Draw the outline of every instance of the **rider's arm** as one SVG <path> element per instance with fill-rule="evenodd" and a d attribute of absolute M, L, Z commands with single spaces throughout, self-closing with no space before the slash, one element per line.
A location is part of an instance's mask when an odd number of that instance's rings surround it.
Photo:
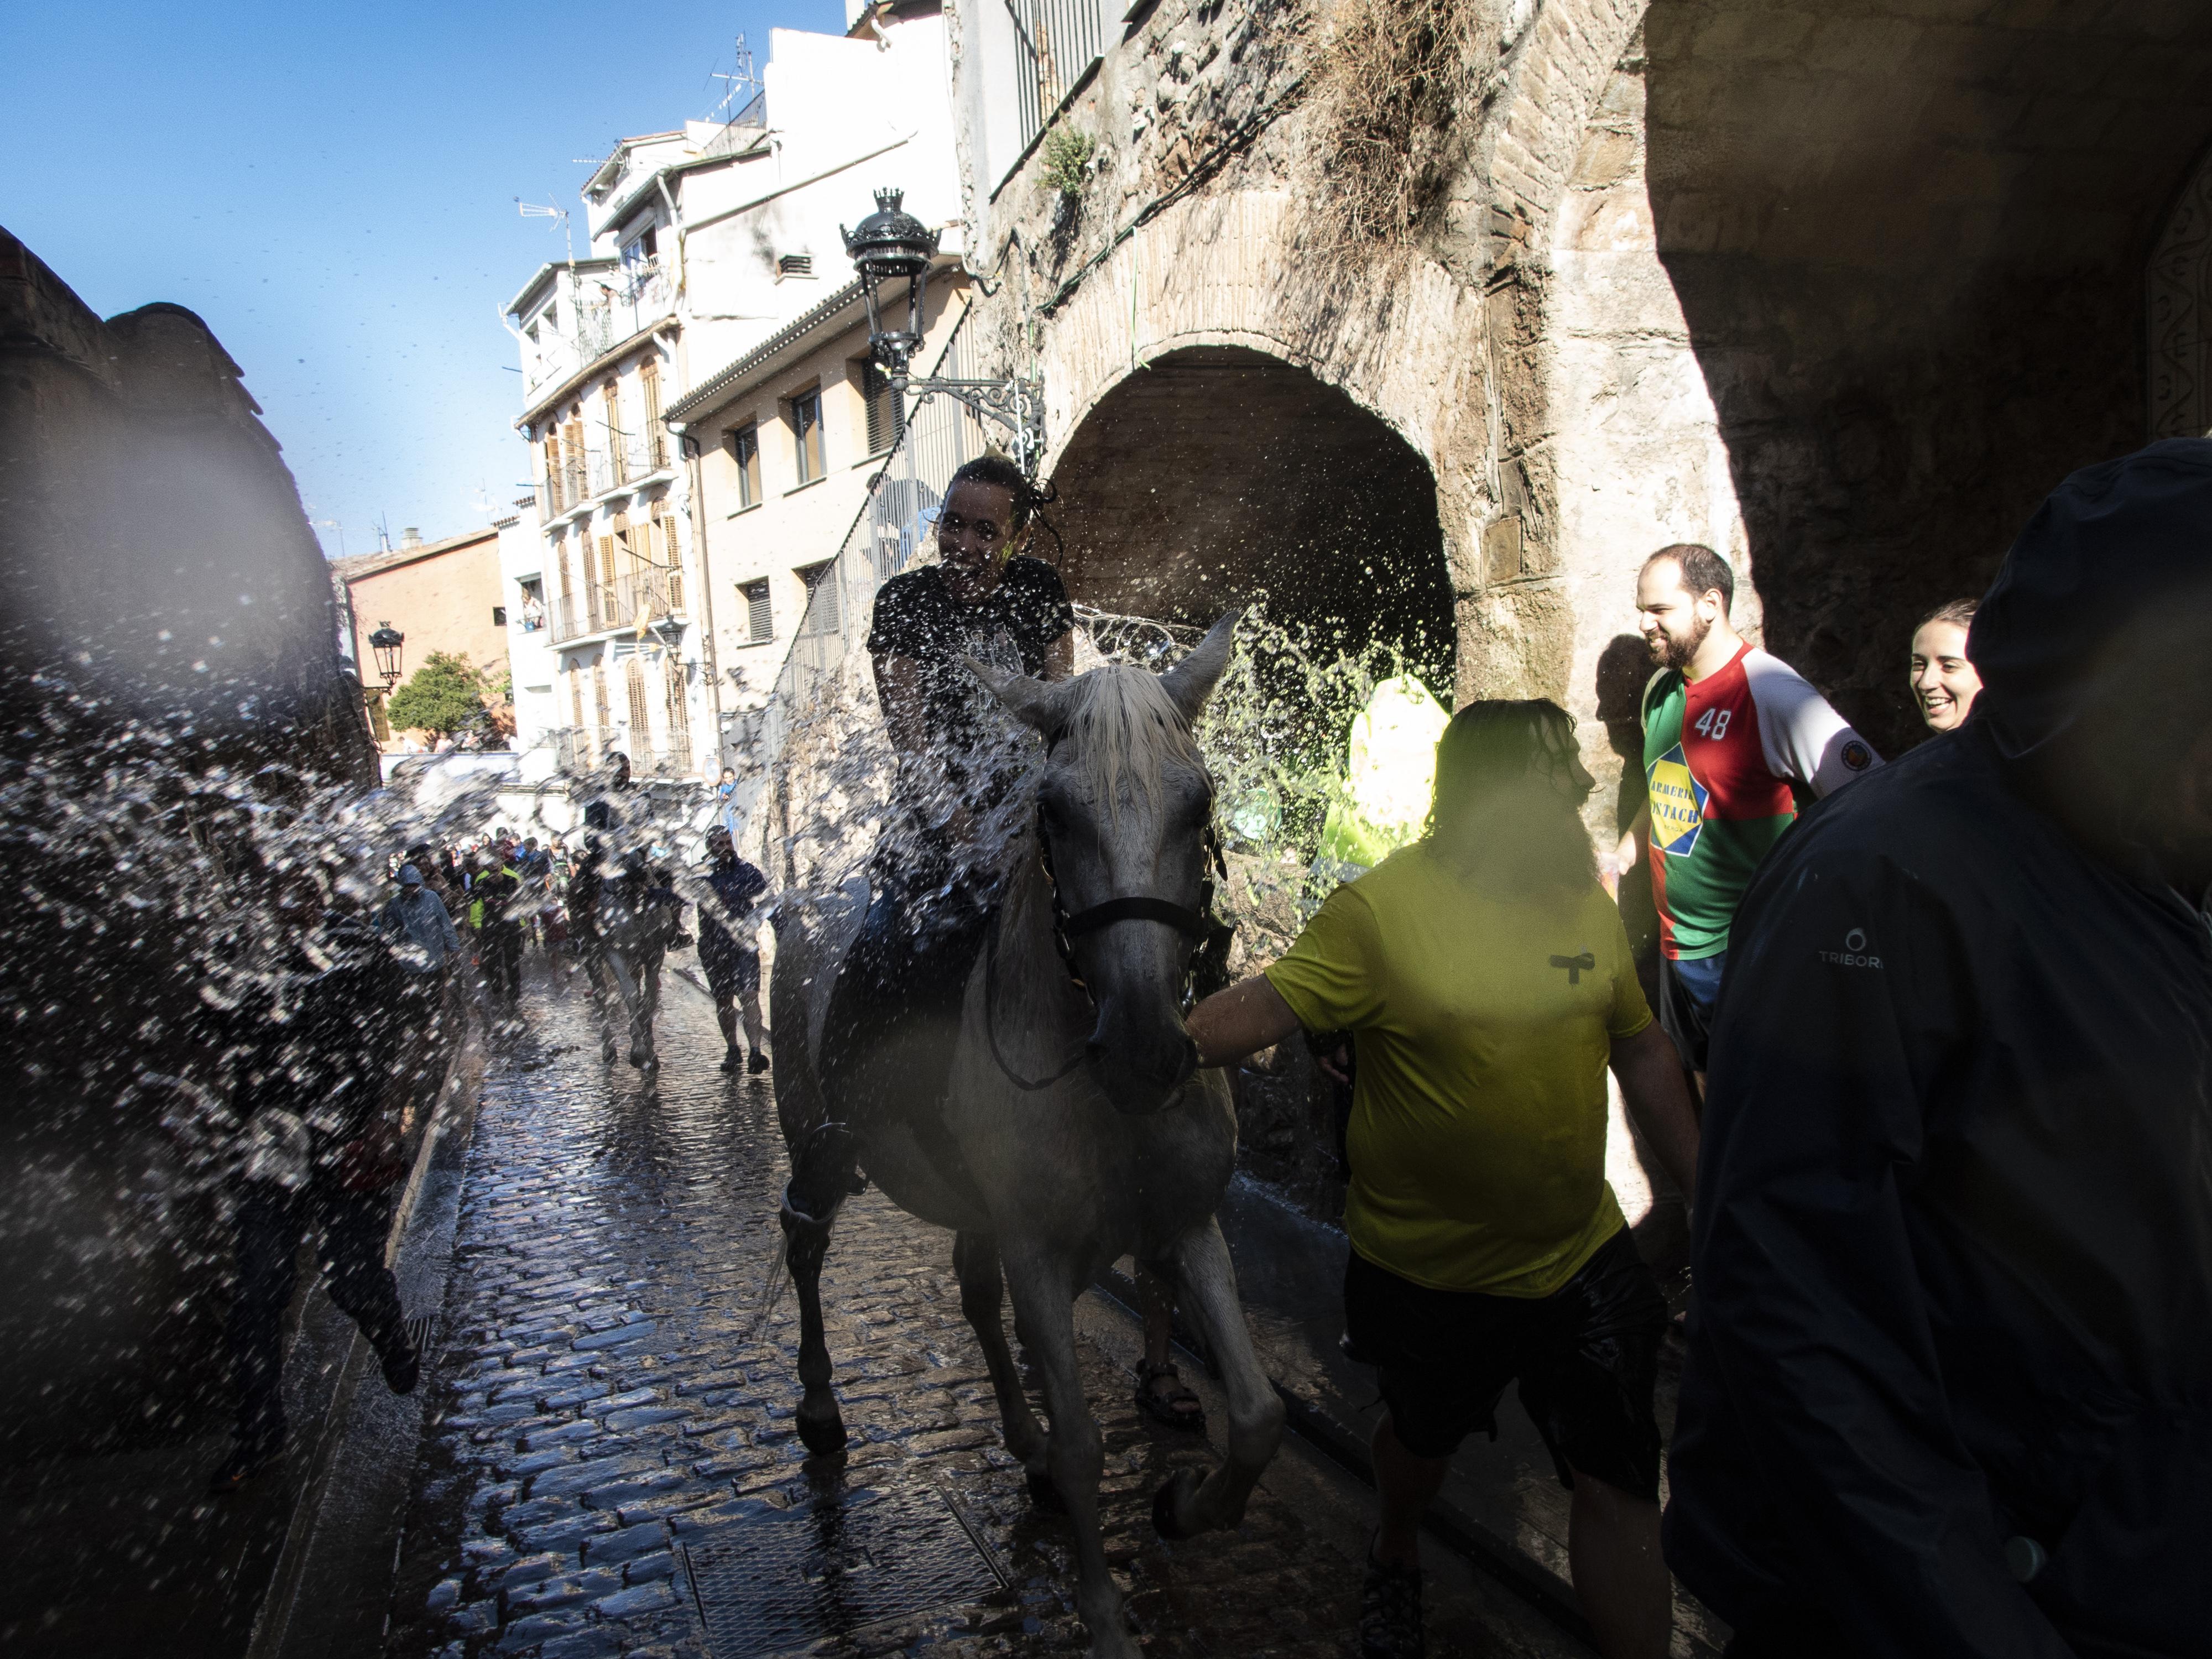
<path fill-rule="evenodd" d="M 1066 679 L 1073 675 L 1074 633 L 1071 629 L 1045 647 L 1038 678 L 1048 682 Z"/>
<path fill-rule="evenodd" d="M 1610 1041 L 1609 1065 L 1619 1084 L 1625 1109 L 1646 1144 L 1682 1193 L 1686 1202 L 1693 1206 L 1699 1129 L 1683 1078 L 1680 1056 L 1671 1040 L 1655 1020 L 1633 1036 Z"/>
<path fill-rule="evenodd" d="M 1262 975 L 1243 980 L 1201 1001 L 1187 1018 L 1187 1028 L 1198 1049 L 1200 1066 L 1210 1067 L 1227 1065 L 1282 1042 L 1298 1029 L 1298 1019 L 1283 997 Z"/>

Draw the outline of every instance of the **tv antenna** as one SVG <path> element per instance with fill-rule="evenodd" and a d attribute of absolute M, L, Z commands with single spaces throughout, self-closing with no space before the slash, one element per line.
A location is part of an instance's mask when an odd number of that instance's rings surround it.
<path fill-rule="evenodd" d="M 733 69 L 731 72 L 710 71 L 708 79 L 726 82 L 723 96 L 709 112 L 707 119 L 719 122 L 726 128 L 737 124 L 761 94 L 762 84 L 756 70 L 753 56 L 742 33 L 735 37 Z"/>
<path fill-rule="evenodd" d="M 540 204 L 514 198 L 520 217 L 526 218 L 557 219 L 561 223 L 567 247 L 567 263 L 574 270 L 573 233 L 569 211 L 555 204 Z"/>

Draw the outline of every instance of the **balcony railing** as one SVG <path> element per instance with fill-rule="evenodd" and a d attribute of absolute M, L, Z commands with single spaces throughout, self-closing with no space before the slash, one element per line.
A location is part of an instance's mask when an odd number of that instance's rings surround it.
<path fill-rule="evenodd" d="M 603 726 L 573 726 L 556 729 L 549 734 L 560 770 L 573 775 L 586 775 L 602 764 L 610 752 L 619 751 L 629 758 L 633 778 L 685 777 L 694 771 L 690 732 L 680 726 L 669 733 L 668 745 L 656 748 L 649 740 L 649 734 L 635 734 L 625 722 Z"/>
<path fill-rule="evenodd" d="M 643 626 L 670 619 L 682 619 L 684 614 L 684 586 L 680 570 L 656 569 L 646 573 L 586 587 L 582 594 L 563 597 L 556 602 L 553 642 L 557 645 L 590 635 Z"/>
<path fill-rule="evenodd" d="M 656 259 L 623 267 L 604 283 L 587 278 L 579 286 L 594 296 L 587 300 L 580 293 L 569 301 L 570 331 L 543 338 L 534 362 L 525 364 L 528 394 L 562 379 L 667 316 L 673 309 L 674 286 Z"/>
<path fill-rule="evenodd" d="M 605 447 L 588 449 L 582 458 L 566 458 L 556 473 L 538 488 L 541 518 L 550 519 L 613 489 L 636 483 L 669 467 L 672 451 L 666 431 L 658 429 L 640 434 L 612 434 Z"/>
<path fill-rule="evenodd" d="M 1015 26 L 1018 88 L 1022 143 L 1026 149 L 1056 112 L 1075 83 L 1102 54 L 1104 33 L 1100 0 L 1004 0 Z"/>

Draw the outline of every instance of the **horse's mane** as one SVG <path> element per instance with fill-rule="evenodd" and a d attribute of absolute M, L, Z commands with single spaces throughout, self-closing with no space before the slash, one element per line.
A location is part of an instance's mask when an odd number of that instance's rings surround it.
<path fill-rule="evenodd" d="M 1078 754 L 1090 771 L 1097 799 L 1105 802 L 1109 814 L 1117 813 L 1125 784 L 1154 804 L 1160 799 L 1162 765 L 1168 760 L 1180 761 L 1203 773 L 1205 763 L 1188 726 L 1158 677 L 1141 669 L 1109 663 L 1066 683 L 1060 738 L 1075 741 Z"/>

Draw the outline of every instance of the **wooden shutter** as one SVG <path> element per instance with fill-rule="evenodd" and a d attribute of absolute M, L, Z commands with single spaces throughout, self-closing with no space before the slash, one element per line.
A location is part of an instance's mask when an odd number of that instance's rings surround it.
<path fill-rule="evenodd" d="M 773 638 L 773 624 L 770 583 L 764 579 L 744 585 L 742 591 L 747 604 L 750 642 L 756 644 L 769 643 Z"/>
<path fill-rule="evenodd" d="M 640 375 L 645 441 L 649 466 L 656 471 L 666 465 L 665 434 L 662 423 L 659 373 L 658 359 L 648 357 L 641 368 Z"/>
<path fill-rule="evenodd" d="M 861 379 L 866 412 L 866 442 L 869 453 L 877 454 L 891 449 L 903 428 L 902 396 L 873 362 L 862 362 Z"/>
<path fill-rule="evenodd" d="M 669 757 L 676 770 L 689 771 L 691 763 L 689 720 L 684 690 L 684 675 L 683 664 L 671 653 L 664 657 L 661 664 Z"/>
<path fill-rule="evenodd" d="M 618 605 L 618 582 L 616 541 L 611 535 L 599 538 L 599 592 L 597 625 L 610 628 L 620 626 L 621 619 Z"/>
<path fill-rule="evenodd" d="M 659 550 L 664 565 L 663 578 L 667 611 L 673 616 L 685 610 L 683 570 L 678 528 L 673 516 L 667 514 L 664 506 L 659 508 L 659 515 L 655 521 L 659 532 Z"/>
<path fill-rule="evenodd" d="M 550 515 L 565 510 L 562 492 L 560 445 L 557 436 L 550 428 L 543 442 L 547 513 Z"/>
<path fill-rule="evenodd" d="M 571 692 L 574 726 L 580 731 L 586 725 L 584 699 L 580 671 L 578 664 L 572 659 L 568 665 L 568 676 Z"/>
<path fill-rule="evenodd" d="M 839 586 L 835 578 L 835 561 L 831 561 L 807 568 L 799 572 L 808 590 L 808 601 L 799 632 L 811 637 L 840 632 Z"/>
<path fill-rule="evenodd" d="M 595 708 L 599 725 L 602 732 L 609 723 L 611 717 L 603 656 L 594 659 L 592 665 Z"/>
<path fill-rule="evenodd" d="M 635 653 L 628 658 L 626 678 L 631 740 L 635 747 L 641 750 L 648 748 L 649 707 L 641 658 Z"/>
<path fill-rule="evenodd" d="M 617 484 L 627 482 L 629 477 L 628 436 L 623 428 L 617 380 L 611 379 L 603 386 L 603 398 L 608 434 L 608 446 L 611 480 Z"/>

